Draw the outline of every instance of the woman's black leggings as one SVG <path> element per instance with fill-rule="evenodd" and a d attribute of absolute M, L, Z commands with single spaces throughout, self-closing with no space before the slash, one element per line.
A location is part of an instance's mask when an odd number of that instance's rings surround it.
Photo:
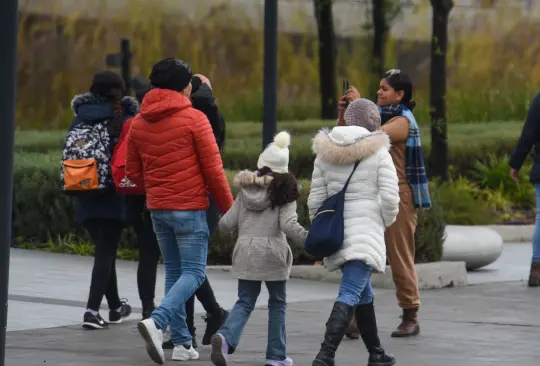
<path fill-rule="evenodd" d="M 114 220 L 96 219 L 86 221 L 84 225 L 88 232 L 95 246 L 94 265 L 93 267 L 87 308 L 98 312 L 104 295 L 107 300 L 110 309 L 118 309 L 121 305 L 118 290 L 116 270 L 116 255 L 122 233 L 124 226 L 119 222 Z"/>
<path fill-rule="evenodd" d="M 139 219 L 135 221 L 133 227 L 136 234 L 137 242 L 139 250 L 139 260 L 137 274 L 137 281 L 139 294 L 142 304 L 143 310 L 152 309 L 154 304 L 157 270 L 158 263 L 160 255 L 160 249 L 153 228 L 151 216 L 149 210 L 144 210 Z"/>

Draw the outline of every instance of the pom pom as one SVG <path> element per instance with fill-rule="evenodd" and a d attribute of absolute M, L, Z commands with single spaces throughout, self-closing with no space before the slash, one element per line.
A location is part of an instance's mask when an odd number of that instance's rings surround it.
<path fill-rule="evenodd" d="M 289 133 L 285 131 L 281 131 L 283 132 L 279 132 L 274 138 L 274 144 L 280 148 L 286 148 L 290 145 L 291 139 L 291 137 Z"/>

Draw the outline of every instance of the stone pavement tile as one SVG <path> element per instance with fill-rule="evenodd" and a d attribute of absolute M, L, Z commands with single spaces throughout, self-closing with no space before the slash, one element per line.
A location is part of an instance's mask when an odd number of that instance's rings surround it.
<path fill-rule="evenodd" d="M 9 293 L 13 300 L 21 300 L 21 297 L 33 297 L 59 300 L 68 300 L 74 305 L 78 302 L 82 307 L 86 303 L 90 281 L 93 258 L 61 254 L 15 249 L 11 249 L 11 256 Z M 316 300 L 333 298 L 337 292 L 337 284 L 320 283 L 304 280 L 293 280 L 288 282 L 290 302 Z M 141 306 L 139 300 L 136 277 L 137 263 L 128 261 L 117 261 L 117 273 L 120 296 L 129 299 L 132 306 L 137 308 Z M 227 308 L 232 307 L 236 300 L 237 290 L 237 281 L 233 279 L 230 272 L 209 271 L 208 275 L 217 298 L 223 307 Z M 164 284 L 164 274 L 163 267 L 161 264 L 158 268 L 156 291 L 156 303 L 160 303 L 163 296 Z M 196 301 L 196 312 L 203 312 L 203 308 Z M 263 305 L 266 301 L 264 296 L 259 300 L 258 305 Z M 267 293 L 265 288 L 262 293 Z"/>
<path fill-rule="evenodd" d="M 474 284 L 489 283 L 527 280 L 529 274 L 532 251 L 532 243 L 506 243 L 503 247 L 503 251 L 500 257 L 494 263 L 476 270 L 468 272 L 468 284 Z"/>
<path fill-rule="evenodd" d="M 82 320 L 82 312 L 80 308 L 71 306 L 51 305 L 10 300 L 8 303 L 8 322 L 7 327 L 8 331 L 29 330 L 39 328 L 47 328 L 58 327 L 73 324 L 79 324 Z"/>
<path fill-rule="evenodd" d="M 474 286 L 465 288 L 426 292 L 422 294 L 423 305 L 421 316 L 422 333 L 419 337 L 411 339 L 393 339 L 388 336 L 399 321 L 395 297 L 391 292 L 379 293 L 375 299 L 381 339 L 385 347 L 398 358 L 397 365 L 408 366 L 536 366 L 540 357 L 540 320 L 538 316 L 539 290 L 526 288 L 522 283 L 505 283 L 503 284 Z M 138 335 L 134 321 L 103 331 L 84 331 L 78 327 L 70 327 L 14 332 L 8 332 L 6 365 L 19 366 L 51 364 L 60 366 L 121 365 L 153 365 L 146 354 L 142 341 Z M 289 304 L 287 320 L 288 352 L 298 366 L 309 366 L 323 337 L 324 324 L 331 309 L 332 301 L 324 300 Z M 251 366 L 264 365 L 264 354 L 266 343 L 267 311 L 256 308 L 246 328 L 237 354 L 230 356 L 230 364 Z M 361 341 L 344 340 L 338 352 L 337 364 L 344 366 L 362 365 L 367 363 L 367 355 Z M 209 365 L 209 348 L 200 348 L 201 360 L 181 363 L 186 366 Z M 198 322 L 197 327 L 202 331 L 203 325 Z"/>
<path fill-rule="evenodd" d="M 87 300 L 93 258 L 26 250 L 12 249 L 11 254 L 9 297 L 10 305 L 8 312 L 8 331 L 17 330 L 73 325 L 81 321 Z M 288 282 L 288 302 L 333 299 L 339 290 L 337 284 L 323 283 L 295 279 Z M 139 317 L 140 307 L 136 278 L 137 262 L 117 261 L 117 268 L 120 296 L 129 299 L 134 309 L 134 316 Z M 233 279 L 230 272 L 209 271 L 208 275 L 219 303 L 226 309 L 231 309 L 237 298 L 237 280 Z M 158 271 L 156 291 L 156 303 L 161 302 L 164 286 L 163 266 L 159 266 Z M 264 286 L 256 306 L 261 306 L 267 304 L 268 294 Z M 40 309 L 44 310 L 26 317 L 27 312 L 21 309 Z M 198 314 L 205 312 L 200 303 L 195 301 L 195 310 Z M 107 312 L 102 310 L 102 315 L 106 318 Z M 103 309 L 108 309 L 104 300 Z M 23 303 L 31 304 L 21 307 Z M 44 321 L 40 323 L 40 315 Z"/>

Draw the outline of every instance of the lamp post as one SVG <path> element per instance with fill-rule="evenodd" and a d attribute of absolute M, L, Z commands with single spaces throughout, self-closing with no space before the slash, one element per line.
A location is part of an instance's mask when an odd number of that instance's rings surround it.
<path fill-rule="evenodd" d="M 277 0 L 265 0 L 264 9 L 264 59 L 263 104 L 263 149 L 272 142 L 277 128 L 277 92 L 278 84 L 277 76 L 278 28 L 278 7 Z"/>
<path fill-rule="evenodd" d="M 0 160 L 0 327 L 0 366 L 4 366 L 7 323 L 8 297 L 9 270 L 11 239 L 11 230 L 13 186 L 13 163 L 14 129 L 16 94 L 17 50 L 18 15 L 18 0 L 0 0 L 0 24 L 2 24 L 2 31 L 0 31 L 0 44 L 2 48 L 0 55 L 0 156 L 3 156 Z"/>
<path fill-rule="evenodd" d="M 131 61 L 132 57 L 131 48 L 131 43 L 129 39 L 122 39 L 121 42 L 120 52 L 115 54 L 108 54 L 106 58 L 106 62 L 107 66 L 114 67 L 121 67 L 121 74 L 125 84 L 126 88 L 126 95 L 131 96 L 132 92 L 132 88 L 133 82 L 131 74 Z"/>

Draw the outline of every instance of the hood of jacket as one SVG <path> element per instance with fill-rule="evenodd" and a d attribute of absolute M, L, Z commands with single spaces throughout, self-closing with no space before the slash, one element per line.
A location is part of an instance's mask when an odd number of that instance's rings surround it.
<path fill-rule="evenodd" d="M 202 84 L 191 94 L 190 98 L 194 107 L 198 109 L 196 105 L 209 105 L 211 106 L 215 104 L 215 97 L 213 96 L 212 89 L 206 84 Z"/>
<path fill-rule="evenodd" d="M 245 170 L 238 173 L 233 180 L 233 185 L 238 188 L 239 188 L 243 197 L 243 202 L 248 209 L 255 211 L 261 211 L 271 206 L 271 202 L 268 198 L 268 188 L 273 179 L 273 177 L 267 175 L 263 176 L 259 176 L 257 173 Z"/>
<path fill-rule="evenodd" d="M 147 93 L 144 98 L 140 110 L 140 112 L 143 118 L 148 122 L 158 122 L 168 117 L 185 109 L 192 107 L 192 104 L 189 98 L 178 92 L 172 90 L 155 88 Z"/>
<path fill-rule="evenodd" d="M 71 103 L 71 107 L 76 117 L 82 122 L 100 122 L 113 116 L 114 104 L 107 99 L 91 93 L 84 93 L 86 94 L 81 94 L 74 97 Z M 127 117 L 133 117 L 138 113 L 139 105 L 136 99 L 132 97 L 123 97 L 122 104 L 124 111 L 124 115 Z"/>
<path fill-rule="evenodd" d="M 365 128 L 358 126 L 338 126 L 331 130 L 323 129 L 319 131 L 313 140 L 312 148 L 315 154 L 321 159 L 329 163 L 339 165 L 348 165 L 353 164 L 357 161 L 368 157 L 374 154 L 381 148 L 390 149 L 390 140 L 387 134 L 381 131 L 370 132 Z"/>

